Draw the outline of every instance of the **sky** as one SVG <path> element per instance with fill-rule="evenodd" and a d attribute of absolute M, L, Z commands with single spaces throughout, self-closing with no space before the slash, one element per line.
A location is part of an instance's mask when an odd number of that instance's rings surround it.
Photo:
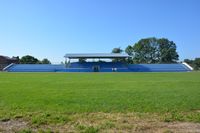
<path fill-rule="evenodd" d="M 50 59 L 53 63 L 59 63 L 64 60 L 63 56 L 67 53 L 110 53 L 113 48 L 118 47 L 124 49 L 129 45 L 133 45 L 141 39 L 151 37 L 163 38 L 163 37 L 175 42 L 177 46 L 177 50 L 180 56 L 180 61 L 186 58 L 193 59 L 196 57 L 200 57 L 200 0 L 0 0 L 0 55 L 13 56 L 17 56 L 32 55 L 40 59 L 46 58 Z"/>

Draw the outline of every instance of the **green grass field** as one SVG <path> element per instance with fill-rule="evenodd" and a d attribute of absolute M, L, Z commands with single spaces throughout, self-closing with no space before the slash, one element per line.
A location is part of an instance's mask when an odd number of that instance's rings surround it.
<path fill-rule="evenodd" d="M 185 121 L 200 122 L 200 72 L 191 72 L 189 73 L 0 73 L 0 119 L 2 120 L 21 118 L 32 122 L 33 126 L 35 124 L 63 123 L 72 121 L 72 116 L 79 114 L 101 113 L 118 114 L 116 113 L 125 114 L 131 113 L 140 114 L 144 114 L 145 117 L 155 115 L 165 121 Z"/>

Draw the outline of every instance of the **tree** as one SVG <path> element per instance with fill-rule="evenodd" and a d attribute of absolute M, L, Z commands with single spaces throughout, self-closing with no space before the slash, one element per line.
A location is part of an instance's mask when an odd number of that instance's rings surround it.
<path fill-rule="evenodd" d="M 19 64 L 20 60 L 19 56 L 15 56 L 17 57 L 13 56 L 12 59 L 15 59 L 15 64 Z"/>
<path fill-rule="evenodd" d="M 173 41 L 169 41 L 169 40 L 165 38 L 160 38 L 162 39 L 158 39 L 159 49 L 159 63 L 174 63 L 178 61 L 179 57 L 178 53 L 176 51 L 176 45 Z"/>
<path fill-rule="evenodd" d="M 189 59 L 186 59 L 183 61 L 191 65 L 194 64 L 194 61 Z"/>
<path fill-rule="evenodd" d="M 128 59 L 128 63 L 175 63 L 178 59 L 178 54 L 176 51 L 176 44 L 172 41 L 168 41 L 170 40 L 163 38 L 159 39 L 152 37 L 154 38 L 148 38 L 139 40 L 139 41 L 132 46 L 129 45 L 126 49 L 125 52 L 131 57 Z"/>
<path fill-rule="evenodd" d="M 43 64 L 51 64 L 51 62 L 46 58 L 45 58 L 40 62 Z"/>
<path fill-rule="evenodd" d="M 195 58 L 194 63 L 199 66 L 200 66 L 200 58 Z"/>
<path fill-rule="evenodd" d="M 195 60 L 186 59 L 183 61 L 187 63 L 194 68 L 194 70 L 200 70 L 200 58 L 195 58 Z"/>
<path fill-rule="evenodd" d="M 133 47 L 130 45 L 128 45 L 126 49 L 125 50 L 125 51 L 129 56 L 127 60 L 125 61 L 128 63 L 134 63 L 133 58 L 134 60 L 134 54 Z"/>
<path fill-rule="evenodd" d="M 195 58 L 194 63 L 195 66 L 194 67 L 195 70 L 200 70 L 200 58 Z"/>
<path fill-rule="evenodd" d="M 119 47 L 117 48 L 113 48 L 112 53 L 122 53 L 124 51 Z"/>
<path fill-rule="evenodd" d="M 133 46 L 134 57 L 133 61 L 134 59 L 134 62 L 139 63 L 154 63 L 158 62 L 157 59 L 158 61 L 156 54 L 157 56 L 157 46 L 158 46 L 156 38 L 149 38 L 145 39 L 142 39 L 137 43 Z"/>
<path fill-rule="evenodd" d="M 38 64 L 39 62 L 40 61 L 36 58 L 32 56 L 28 55 L 24 56 L 20 59 L 20 64 Z"/>
<path fill-rule="evenodd" d="M 118 54 L 116 53 L 122 53 L 124 51 L 119 47 L 117 48 L 113 48 L 112 53 Z M 120 62 L 125 60 L 121 58 L 120 58 L 116 58 L 111 61 L 116 62 Z"/>

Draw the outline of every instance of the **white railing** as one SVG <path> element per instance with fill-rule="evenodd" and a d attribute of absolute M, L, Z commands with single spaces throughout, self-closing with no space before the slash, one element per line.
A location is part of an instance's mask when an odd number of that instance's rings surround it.
<path fill-rule="evenodd" d="M 191 70 L 193 71 L 194 70 L 190 65 L 185 62 L 181 63 L 186 66 Z"/>
<path fill-rule="evenodd" d="M 3 67 L 3 71 L 5 71 L 10 67 L 14 65 L 14 63 L 12 63 L 10 64 L 4 68 Z"/>

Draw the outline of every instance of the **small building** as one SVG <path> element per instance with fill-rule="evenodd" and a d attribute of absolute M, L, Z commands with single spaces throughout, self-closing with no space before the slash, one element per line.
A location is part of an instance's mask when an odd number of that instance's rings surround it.
<path fill-rule="evenodd" d="M 0 55 L 0 71 L 4 70 L 2 69 L 4 68 L 10 64 L 13 63 L 18 64 L 19 62 L 19 57 L 13 57 L 11 58 L 7 56 Z"/>

